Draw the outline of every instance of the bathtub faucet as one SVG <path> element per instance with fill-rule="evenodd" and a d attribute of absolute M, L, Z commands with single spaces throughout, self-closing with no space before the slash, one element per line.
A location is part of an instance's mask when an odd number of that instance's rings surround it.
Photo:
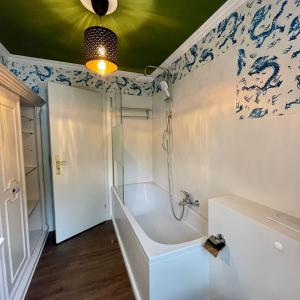
<path fill-rule="evenodd" d="M 179 202 L 179 205 L 182 206 L 188 205 L 196 207 L 199 207 L 199 202 L 198 200 L 194 200 L 194 197 L 190 193 L 183 190 L 181 191 L 184 195 L 184 196 L 183 200 Z"/>

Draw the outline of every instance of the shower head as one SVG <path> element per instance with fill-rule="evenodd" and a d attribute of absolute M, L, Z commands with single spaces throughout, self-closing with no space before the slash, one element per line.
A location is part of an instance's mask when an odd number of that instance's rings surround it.
<path fill-rule="evenodd" d="M 169 87 L 166 81 L 165 82 L 164 80 L 160 82 L 160 87 L 162 91 L 164 91 L 168 98 L 170 98 Z"/>
<path fill-rule="evenodd" d="M 140 82 L 141 83 L 150 83 L 154 81 L 154 77 L 153 77 L 149 75 L 143 75 L 136 77 L 136 81 Z"/>
<path fill-rule="evenodd" d="M 169 70 L 163 67 L 159 67 L 151 65 L 147 65 L 144 69 L 144 75 L 139 75 L 141 76 L 136 77 L 136 81 L 140 82 L 141 83 L 149 83 L 153 82 L 155 78 L 148 73 L 149 68 L 150 69 L 155 70 L 159 69 L 160 70 L 164 70 L 162 71 L 166 74 L 169 74 Z"/>
<path fill-rule="evenodd" d="M 147 65 L 144 70 L 144 75 L 145 75 L 147 74 L 147 70 L 149 69 L 158 70 L 156 69 L 161 70 L 162 70 L 166 73 L 168 74 L 169 72 L 170 71 L 166 68 L 158 66 L 148 65 Z"/>

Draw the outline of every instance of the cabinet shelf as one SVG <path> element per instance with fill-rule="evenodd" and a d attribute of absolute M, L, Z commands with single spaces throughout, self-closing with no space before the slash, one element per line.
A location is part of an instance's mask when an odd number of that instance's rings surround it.
<path fill-rule="evenodd" d="M 33 212 L 40 200 L 38 199 L 34 200 L 27 200 L 27 211 L 29 217 L 32 212 Z"/>
<path fill-rule="evenodd" d="M 21 118 L 26 120 L 30 121 L 30 122 L 34 120 L 33 118 L 23 115 L 21 115 Z"/>
<path fill-rule="evenodd" d="M 34 134 L 34 130 L 22 130 L 22 133 L 25 134 L 30 134 L 30 135 Z"/>
<path fill-rule="evenodd" d="M 26 166 L 25 169 L 25 175 L 27 175 L 31 173 L 33 171 L 37 169 L 37 166 Z"/>

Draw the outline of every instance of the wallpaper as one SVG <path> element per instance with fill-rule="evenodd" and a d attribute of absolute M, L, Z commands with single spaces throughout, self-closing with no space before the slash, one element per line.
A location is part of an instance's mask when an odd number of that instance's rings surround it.
<path fill-rule="evenodd" d="M 104 79 L 97 75 L 84 70 L 83 68 L 77 70 L 69 67 L 54 67 L 50 65 L 44 65 L 32 63 L 25 63 L 19 60 L 15 61 L 10 58 L 7 64 L 6 64 L 10 71 L 14 74 L 35 92 L 43 97 L 43 91 L 48 81 L 59 83 L 69 86 L 101 89 L 106 91 L 108 93 L 113 93 L 118 87 L 123 94 L 139 96 L 151 96 L 153 93 L 153 85 L 151 84 L 138 83 L 132 78 L 112 76 Z"/>
<path fill-rule="evenodd" d="M 300 44 L 299 40 L 300 32 L 300 0 L 250 0 L 233 12 L 208 33 L 186 53 L 173 62 L 170 68 L 173 83 L 177 82 L 194 70 L 202 65 L 207 64 L 233 47 L 237 48 L 237 71 L 236 112 L 238 119 L 252 119 L 275 115 L 280 116 L 295 112 L 300 113 Z M 155 92 L 159 90 L 159 86 L 156 84 Z"/>

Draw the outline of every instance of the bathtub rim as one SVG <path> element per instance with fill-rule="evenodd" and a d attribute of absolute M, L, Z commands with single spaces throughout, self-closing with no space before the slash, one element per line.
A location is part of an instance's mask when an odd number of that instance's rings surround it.
<path fill-rule="evenodd" d="M 120 198 L 115 188 L 116 187 L 112 187 L 112 191 L 128 220 L 132 229 L 144 252 L 146 258 L 150 264 L 155 262 L 182 254 L 188 251 L 193 251 L 197 249 L 202 247 L 207 237 L 205 234 L 201 237 L 187 242 L 176 244 L 166 244 L 160 243 L 151 239 L 136 220 L 129 210 Z M 112 216 L 113 222 L 115 218 Z M 112 196 L 112 201 L 114 201 L 113 198 Z"/>

